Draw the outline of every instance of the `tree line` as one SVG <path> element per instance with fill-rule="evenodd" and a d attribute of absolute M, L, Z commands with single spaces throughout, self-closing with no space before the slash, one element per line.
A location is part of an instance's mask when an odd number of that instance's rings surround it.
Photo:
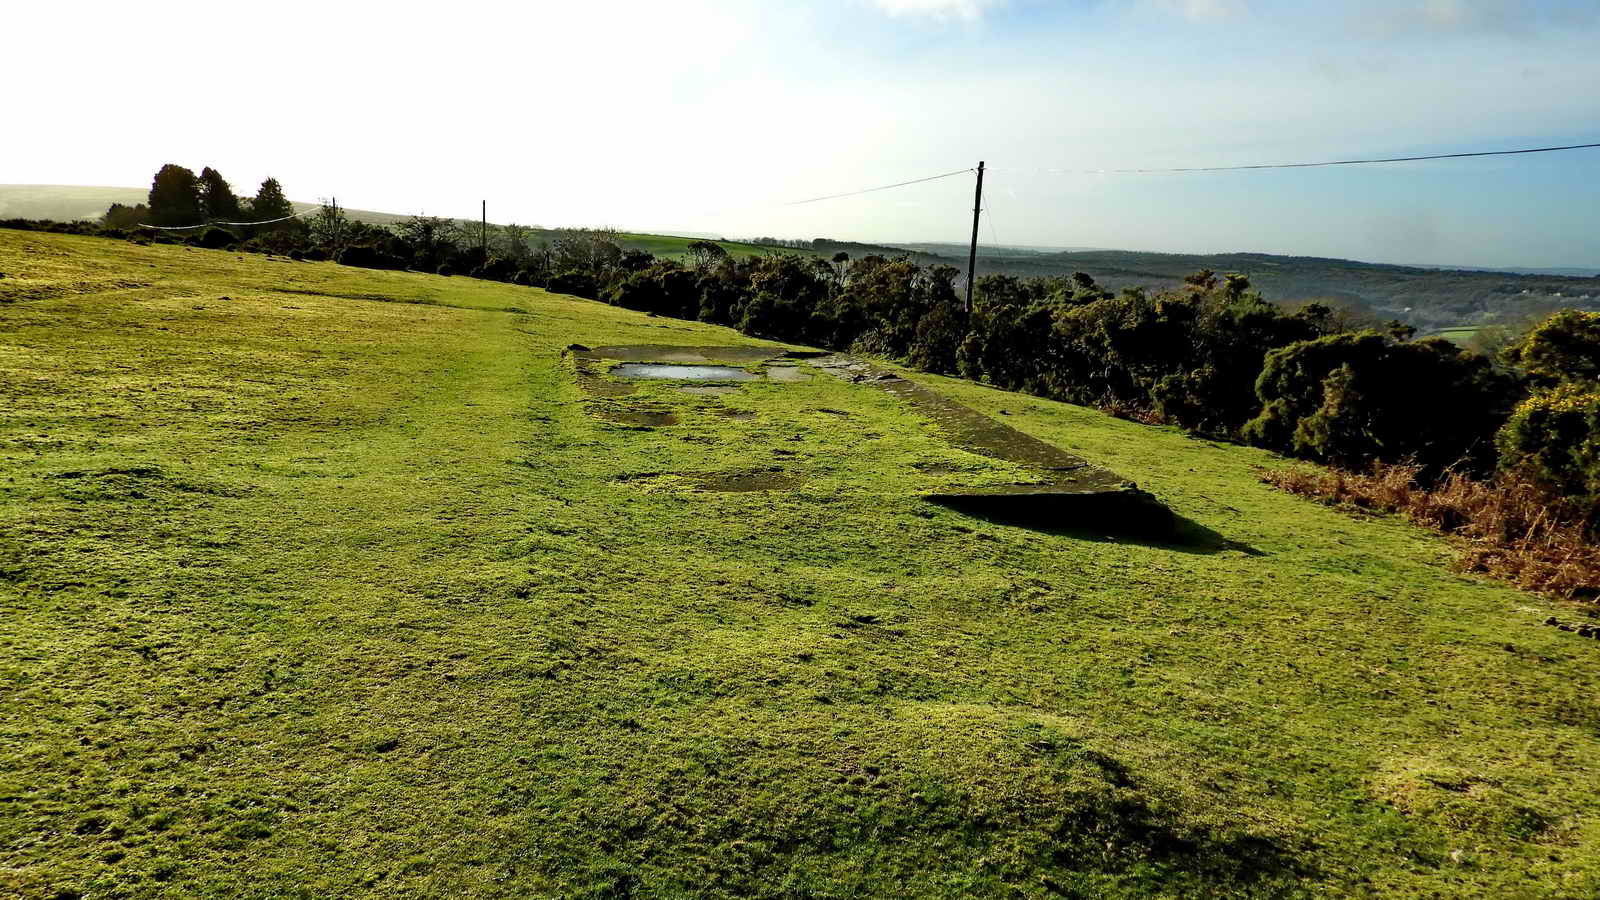
<path fill-rule="evenodd" d="M 128 229 L 143 225 L 170 227 L 198 226 L 213 222 L 262 222 L 280 219 L 293 214 L 294 210 L 277 179 L 269 177 L 262 182 L 254 197 L 238 197 L 226 179 L 214 167 L 204 167 L 198 176 L 190 169 L 174 164 L 166 164 L 155 174 L 146 203 L 130 206 L 114 202 L 101 219 L 105 228 Z"/>

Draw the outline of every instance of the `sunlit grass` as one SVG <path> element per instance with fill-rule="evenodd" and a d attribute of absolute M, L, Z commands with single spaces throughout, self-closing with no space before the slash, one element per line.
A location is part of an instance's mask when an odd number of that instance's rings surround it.
<path fill-rule="evenodd" d="M 1205 896 L 1209 895 L 1592 896 L 1599 890 L 1597 644 L 1538 625 L 1553 609 L 1534 597 L 1448 573 L 1443 542 L 1397 520 L 1359 520 L 1275 491 L 1254 476 L 1270 456 L 953 380 L 916 376 L 961 401 L 1136 480 L 1210 537 L 1174 547 L 1108 540 L 1092 526 L 1057 534 L 971 519 L 916 498 L 942 485 L 1015 476 L 1005 465 L 950 448 L 935 428 L 883 392 L 822 377 L 711 398 L 652 383 L 625 398 L 585 397 L 560 349 L 571 343 L 748 343 L 736 333 L 500 284 L 81 238 L 0 231 L 0 849 L 0 892 L 23 896 Z M 711 493 L 691 489 L 691 475 L 768 469 L 801 479 L 793 492 Z M 682 425 L 644 430 L 597 419 L 597 403 L 647 404 L 676 413 Z"/>

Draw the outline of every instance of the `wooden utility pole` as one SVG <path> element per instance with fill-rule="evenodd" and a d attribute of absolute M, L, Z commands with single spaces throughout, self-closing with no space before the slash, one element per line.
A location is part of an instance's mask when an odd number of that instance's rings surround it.
<path fill-rule="evenodd" d="M 976 170 L 977 174 L 973 216 L 973 223 L 968 265 L 965 308 L 967 312 L 971 312 L 977 248 L 985 163 L 981 160 Z"/>
<path fill-rule="evenodd" d="M 487 232 L 486 209 L 486 199 L 481 202 L 481 228 L 480 232 L 481 250 L 486 262 L 487 260 Z"/>

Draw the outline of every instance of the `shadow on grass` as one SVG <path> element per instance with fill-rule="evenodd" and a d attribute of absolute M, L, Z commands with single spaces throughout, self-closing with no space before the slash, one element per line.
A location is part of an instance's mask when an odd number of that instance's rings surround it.
<path fill-rule="evenodd" d="M 967 502 L 967 498 L 938 498 L 931 501 L 971 517 L 996 525 L 1026 528 L 1038 532 L 1080 540 L 1106 543 L 1135 544 L 1190 554 L 1207 555 L 1231 551 L 1259 557 L 1263 552 L 1245 543 L 1233 540 L 1206 526 L 1159 506 L 1121 505 L 1114 507 L 1086 507 L 1080 511 L 1021 504 L 1001 504 L 989 502 Z"/>

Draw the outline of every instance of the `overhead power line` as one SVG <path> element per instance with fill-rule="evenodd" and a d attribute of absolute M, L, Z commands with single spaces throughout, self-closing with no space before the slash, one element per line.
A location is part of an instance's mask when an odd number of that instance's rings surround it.
<path fill-rule="evenodd" d="M 197 225 L 179 226 L 161 226 L 145 224 L 141 224 L 136 227 L 158 230 L 190 230 L 215 226 L 243 226 L 271 224 L 301 217 L 321 207 L 311 207 L 307 209 L 292 213 L 287 216 L 273 219 L 250 222 L 233 222 L 219 221 L 209 222 Z"/>
<path fill-rule="evenodd" d="M 827 200 L 836 199 L 923 183 L 973 172 L 975 170 L 969 167 L 937 175 L 886 185 L 785 203 L 784 206 L 791 206 L 802 205 Z"/>
<path fill-rule="evenodd" d="M 1600 148 L 1600 143 L 1581 144 L 1508 150 L 1480 151 L 1401 157 L 1348 159 L 1312 162 L 1193 167 L 1116 169 L 1044 169 L 1036 171 L 1075 174 L 1175 174 L 1254 170 L 1345 166 L 1513 155 Z"/>

